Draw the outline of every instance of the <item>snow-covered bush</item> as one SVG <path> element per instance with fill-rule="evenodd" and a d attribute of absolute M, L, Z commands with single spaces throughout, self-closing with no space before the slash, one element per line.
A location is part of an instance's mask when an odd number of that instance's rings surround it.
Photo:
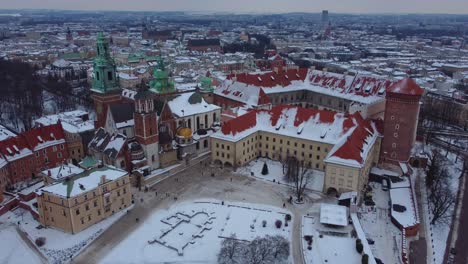
<path fill-rule="evenodd" d="M 282 221 L 280 220 L 276 220 L 275 222 L 275 226 L 279 229 L 280 229 L 282 225 Z"/>

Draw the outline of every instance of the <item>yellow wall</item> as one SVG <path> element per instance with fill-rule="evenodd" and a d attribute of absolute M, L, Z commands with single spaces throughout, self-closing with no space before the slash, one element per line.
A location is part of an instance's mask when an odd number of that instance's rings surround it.
<path fill-rule="evenodd" d="M 40 222 L 45 226 L 51 226 L 62 230 L 66 232 L 77 233 L 86 228 L 130 206 L 132 201 L 131 197 L 130 180 L 128 175 L 113 181 L 109 181 L 92 190 L 83 193 L 74 197 L 68 198 L 45 192 L 37 197 Z"/>

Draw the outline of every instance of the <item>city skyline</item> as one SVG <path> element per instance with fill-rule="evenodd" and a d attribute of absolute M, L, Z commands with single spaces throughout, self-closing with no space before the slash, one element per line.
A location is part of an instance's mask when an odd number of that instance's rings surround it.
<path fill-rule="evenodd" d="M 245 0 L 229 1 L 203 0 L 192 1 L 178 0 L 169 1 L 159 0 L 136 0 L 131 2 L 122 0 L 106 1 L 76 0 L 72 2 L 68 1 L 52 0 L 41 1 L 35 0 L 21 0 L 0 4 L 0 9 L 43 9 L 97 11 L 107 10 L 112 11 L 181 11 L 204 12 L 224 12 L 247 13 L 273 13 L 306 12 L 316 13 L 322 10 L 329 10 L 333 13 L 360 13 L 364 14 L 379 13 L 422 13 L 433 14 L 437 13 L 442 14 L 468 14 L 468 6 L 464 0 L 450 0 L 446 1 L 428 0 L 413 0 L 409 1 L 399 0 L 394 1 L 374 0 L 361 0 L 345 2 L 337 0 L 320 0 L 316 1 L 300 0 L 295 0 L 288 2 L 277 0 L 263 1 L 249 1 Z"/>

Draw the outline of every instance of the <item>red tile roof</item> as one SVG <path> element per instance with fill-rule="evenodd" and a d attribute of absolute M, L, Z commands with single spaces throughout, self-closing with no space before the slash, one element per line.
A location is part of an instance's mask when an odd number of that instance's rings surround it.
<path fill-rule="evenodd" d="M 19 152 L 24 149 L 30 149 L 30 147 L 24 137 L 20 135 L 13 137 L 11 137 L 2 141 L 0 141 L 0 151 L 7 159 L 8 160 L 13 158 L 17 155 L 20 154 Z"/>
<path fill-rule="evenodd" d="M 41 144 L 54 141 L 61 140 L 65 140 L 65 135 L 61 123 L 51 125 L 47 126 L 42 126 L 30 129 L 22 134 L 26 139 L 31 149 L 35 149 Z"/>
<path fill-rule="evenodd" d="M 253 110 L 243 115 L 228 121 L 222 125 L 222 133 L 226 135 L 230 134 L 234 135 L 238 133 L 246 130 L 255 126 L 256 124 L 256 115 L 257 111 Z"/>
<path fill-rule="evenodd" d="M 308 69 L 306 68 L 301 68 L 299 69 L 294 69 L 280 70 L 277 72 L 273 71 L 269 72 L 257 73 L 259 74 L 252 73 L 232 74 L 228 76 L 228 79 L 236 78 L 238 82 L 246 83 L 247 84 L 266 88 L 278 86 L 290 86 L 291 82 L 297 80 L 304 81 L 307 75 Z"/>
<path fill-rule="evenodd" d="M 347 160 L 352 160 L 356 161 L 360 164 L 364 163 L 363 155 L 366 150 L 367 144 L 372 142 L 368 142 L 369 136 L 373 136 L 375 133 L 379 133 L 371 125 L 372 121 L 368 119 L 364 120 L 357 112 L 353 115 L 355 121 L 357 122 L 357 125 L 352 133 L 346 138 L 341 146 L 337 149 L 330 155 L 332 156 Z"/>
<path fill-rule="evenodd" d="M 421 96 L 424 92 L 424 91 L 415 81 L 410 78 L 405 78 L 395 83 L 387 88 L 387 92 L 390 93 L 401 94 L 410 95 Z"/>

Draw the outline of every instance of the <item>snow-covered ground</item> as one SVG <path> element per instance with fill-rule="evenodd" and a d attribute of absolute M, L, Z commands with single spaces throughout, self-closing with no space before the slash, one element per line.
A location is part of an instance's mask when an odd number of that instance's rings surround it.
<path fill-rule="evenodd" d="M 351 235 L 352 226 L 350 224 L 345 228 L 340 228 L 336 229 L 332 228 L 327 228 L 320 223 L 318 214 L 309 215 L 308 216 L 304 216 L 302 222 L 302 246 L 306 263 L 342 263 L 357 264 L 361 263 L 361 255 L 356 250 L 356 238 L 352 238 Z M 312 236 L 312 247 L 310 251 L 308 248 L 308 243 L 303 237 L 307 235 Z"/>
<path fill-rule="evenodd" d="M 50 263 L 66 263 L 73 257 L 77 255 L 88 245 L 94 240 L 105 230 L 126 213 L 126 210 L 120 212 L 76 234 L 67 233 L 51 228 L 47 228 L 37 229 L 36 227 L 40 225 L 40 223 L 33 219 L 32 215 L 27 211 L 19 208 L 15 210 L 8 212 L 0 217 L 0 228 L 3 226 L 20 223 L 19 227 L 27 233 L 29 239 L 34 243 L 37 237 L 46 237 L 46 244 L 38 249 L 46 256 Z"/>
<path fill-rule="evenodd" d="M 5 264 L 26 263 L 31 264 L 42 263 L 41 259 L 27 244 L 20 236 L 17 231 L 15 227 L 11 225 L 0 225 L 0 263 Z"/>
<path fill-rule="evenodd" d="M 228 237 L 234 234 L 236 238 L 249 241 L 266 235 L 281 235 L 291 241 L 291 222 L 287 227 L 283 226 L 279 229 L 274 226 L 275 220 L 281 220 L 284 224 L 285 214 L 290 212 L 278 208 L 262 205 L 226 202 L 223 206 L 220 201 L 211 200 L 207 201 L 185 202 L 173 206 L 166 210 L 160 210 L 155 212 L 124 240 L 114 248 L 102 259 L 101 263 L 149 263 L 157 261 L 159 263 L 217 263 L 217 257 L 223 237 Z M 266 227 L 261 226 L 265 219 Z M 182 248 L 179 254 L 176 248 Z"/>
<path fill-rule="evenodd" d="M 261 158 L 251 161 L 249 164 L 239 169 L 238 173 L 248 176 L 252 176 L 251 174 L 253 171 L 253 177 L 260 179 L 269 181 L 273 182 L 273 181 L 290 186 L 294 186 L 294 182 L 288 182 L 286 178 L 283 173 L 283 168 L 281 162 L 272 160 L 265 158 Z M 323 191 L 324 177 L 324 172 L 310 169 L 307 174 L 310 178 L 307 188 L 311 190 L 321 192 Z M 268 175 L 262 175 L 262 169 L 265 162 L 268 168 Z"/>
<path fill-rule="evenodd" d="M 391 221 L 389 214 L 389 202 L 390 200 L 389 191 L 383 191 L 379 183 L 373 182 L 369 184 L 372 188 L 373 199 L 376 204 L 373 208 L 370 206 L 362 206 L 359 210 L 359 219 L 363 229 L 367 236 L 367 238 L 374 240 L 375 244 L 370 246 L 375 257 L 380 259 L 385 263 L 400 263 L 399 258 L 400 254 L 401 232 Z"/>

